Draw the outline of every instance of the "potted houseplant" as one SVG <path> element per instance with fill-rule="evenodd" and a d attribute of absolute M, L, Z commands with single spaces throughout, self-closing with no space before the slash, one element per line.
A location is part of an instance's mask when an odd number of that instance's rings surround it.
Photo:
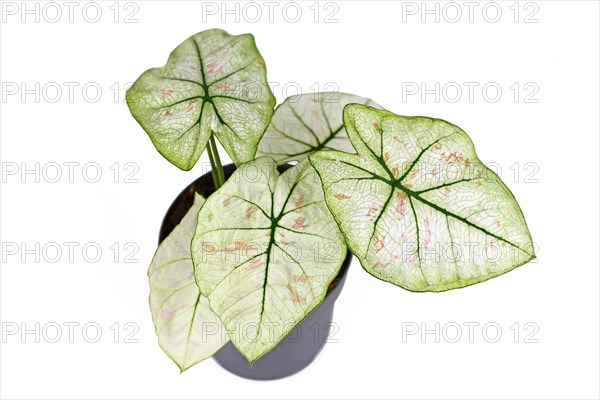
<path fill-rule="evenodd" d="M 433 118 L 397 116 L 368 99 L 343 93 L 318 93 L 290 97 L 277 107 L 267 83 L 265 64 L 250 34 L 234 36 L 220 30 L 207 30 L 188 38 L 172 52 L 165 66 L 145 71 L 127 92 L 128 107 L 161 154 L 180 169 L 191 170 L 205 148 L 211 162 L 212 172 L 198 179 L 180 194 L 167 214 L 161 230 L 161 241 L 149 269 L 151 310 L 160 345 L 182 371 L 212 355 L 223 366 L 238 375 L 256 379 L 272 379 L 289 375 L 310 364 L 323 345 L 300 333 L 302 324 L 330 324 L 335 299 L 342 288 L 351 253 L 358 258 L 363 268 L 373 276 L 411 291 L 443 291 L 474 284 L 504 273 L 535 258 L 532 241 L 521 210 L 507 186 L 478 159 L 467 133 L 447 122 Z M 216 140 L 231 157 L 235 165 L 221 166 Z"/>

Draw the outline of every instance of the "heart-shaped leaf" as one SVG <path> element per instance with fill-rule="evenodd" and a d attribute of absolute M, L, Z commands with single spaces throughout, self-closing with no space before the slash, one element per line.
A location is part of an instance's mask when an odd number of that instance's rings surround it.
<path fill-rule="evenodd" d="M 196 194 L 195 201 L 180 223 L 160 245 L 155 254 L 149 269 L 150 291 L 149 301 L 159 343 L 165 352 L 179 367 L 182 371 L 211 356 L 226 343 L 228 339 L 219 318 L 211 311 L 208 300 L 200 291 L 196 284 L 190 250 L 190 245 L 195 229 L 198 211 L 204 202 L 203 198 Z"/>
<path fill-rule="evenodd" d="M 262 157 L 240 167 L 218 191 L 213 194 L 199 212 L 198 223 L 192 245 L 192 255 L 201 291 L 207 295 L 212 309 L 222 320 L 235 346 L 252 363 L 272 348 L 324 299 L 328 286 L 338 273 L 346 253 L 346 247 L 340 232 L 325 204 L 319 178 L 307 160 L 279 175 L 275 161 L 268 157 Z"/>
<path fill-rule="evenodd" d="M 349 248 L 359 259 L 366 270 L 376 277 L 413 291 L 442 291 L 474 284 L 504 273 L 534 258 L 532 241 L 522 213 L 512 194 L 499 177 L 481 163 L 467 134 L 459 128 L 445 121 L 421 117 L 405 117 L 359 105 L 348 105 L 344 110 L 345 125 L 358 156 L 334 151 L 321 151 L 311 155 L 310 160 L 323 182 L 326 202 L 346 239 Z"/>
<path fill-rule="evenodd" d="M 323 149 L 333 149 L 346 152 L 355 153 L 354 149 L 348 138 L 342 119 L 342 113 L 344 106 L 350 103 L 358 103 L 380 108 L 378 104 L 369 99 L 350 94 L 338 92 L 322 92 L 316 93 L 297 95 L 289 97 L 280 105 L 276 108 L 271 121 L 258 147 L 257 156 L 270 156 L 281 164 L 292 160 L 299 161 L 307 158 L 310 153 Z"/>
<path fill-rule="evenodd" d="M 187 39 L 172 52 L 165 66 L 151 69 L 143 73 L 127 92 L 127 100 L 131 113 L 149 135 L 157 150 L 172 163 L 185 171 L 192 168 L 205 148 L 210 135 L 214 133 L 234 162 L 238 165 L 254 158 L 259 141 L 271 118 L 275 100 L 267 83 L 265 63 L 256 47 L 253 36 L 249 34 L 233 36 L 218 28 L 201 32 Z"/>

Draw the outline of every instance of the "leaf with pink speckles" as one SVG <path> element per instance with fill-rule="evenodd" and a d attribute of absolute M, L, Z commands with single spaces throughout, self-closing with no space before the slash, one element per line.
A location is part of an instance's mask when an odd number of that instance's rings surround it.
<path fill-rule="evenodd" d="M 156 148 L 166 159 L 183 170 L 189 170 L 194 166 L 206 146 L 211 134 L 215 135 L 237 165 L 253 159 L 260 139 L 271 118 L 275 101 L 267 82 L 265 63 L 255 44 L 253 35 L 247 34 L 235 36 L 217 28 L 201 32 L 187 39 L 172 52 L 165 66 L 150 69 L 142 74 L 127 92 L 126 99 L 132 114 L 149 136 Z"/>
<path fill-rule="evenodd" d="M 159 343 L 165 352 L 179 367 L 182 371 L 211 356 L 227 342 L 228 338 L 218 317 L 211 311 L 208 300 L 200 291 L 195 281 L 194 272 L 190 251 L 190 245 L 196 223 L 198 211 L 204 202 L 202 196 L 196 195 L 195 202 L 180 223 L 160 245 L 154 256 L 148 272 L 150 287 L 149 301 Z"/>
<path fill-rule="evenodd" d="M 222 320 L 234 344 L 251 363 L 258 359 L 278 343 L 310 312 L 323 300 L 329 285 L 338 273 L 346 254 L 346 247 L 342 236 L 325 203 L 319 178 L 307 159 L 279 175 L 275 161 L 268 157 L 262 157 L 239 167 L 226 183 L 206 201 L 199 213 L 196 231 L 192 244 L 192 253 L 196 274 L 202 293 L 207 295 L 212 309 Z"/>
<path fill-rule="evenodd" d="M 269 156 L 281 163 L 306 159 L 310 153 L 323 149 L 333 149 L 351 153 L 355 152 L 348 138 L 342 119 L 342 113 L 344 106 L 350 103 L 358 103 L 380 108 L 378 104 L 367 98 L 340 92 L 322 92 L 318 93 L 310 93 L 288 97 L 283 103 L 276 108 L 270 123 L 258 147 L 257 156 Z"/>
<path fill-rule="evenodd" d="M 533 243 L 523 215 L 513 195 L 501 180 L 478 159 L 471 140 L 463 130 L 445 121 L 422 117 L 406 117 L 352 103 L 344 108 L 344 124 L 357 155 L 333 151 L 320 151 L 309 156 L 323 183 L 326 202 L 347 241 L 348 247 L 359 259 L 364 269 L 376 277 L 413 291 L 443 291 L 478 283 L 502 274 L 528 262 L 534 258 Z"/>

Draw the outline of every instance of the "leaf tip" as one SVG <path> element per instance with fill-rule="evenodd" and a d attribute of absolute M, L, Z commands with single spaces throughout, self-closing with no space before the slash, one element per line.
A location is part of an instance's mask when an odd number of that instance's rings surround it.
<path fill-rule="evenodd" d="M 358 111 L 362 108 L 367 108 L 364 105 L 356 103 L 350 103 L 346 105 L 345 105 L 343 109 L 343 118 L 345 125 L 347 120 L 353 119 L 355 116 L 357 111 Z"/>

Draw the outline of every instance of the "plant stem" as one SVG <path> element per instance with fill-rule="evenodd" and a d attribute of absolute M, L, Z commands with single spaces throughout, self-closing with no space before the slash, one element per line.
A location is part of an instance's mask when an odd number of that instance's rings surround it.
<path fill-rule="evenodd" d="M 206 147 L 211 165 L 211 169 L 215 190 L 217 190 L 224 184 L 225 180 L 223 167 L 221 163 L 216 144 L 214 137 L 214 135 L 211 135 L 209 141 L 209 145 Z"/>
<path fill-rule="evenodd" d="M 215 161 L 217 168 L 217 170 L 220 176 L 221 185 L 225 183 L 226 179 L 225 178 L 224 170 L 221 162 L 216 143 L 216 141 L 213 134 L 210 139 L 211 144 L 214 156 L 215 156 Z"/>
<path fill-rule="evenodd" d="M 219 177 L 215 167 L 215 163 L 212 152 L 209 144 L 206 148 L 208 153 L 209 159 L 211 166 L 211 172 L 213 179 L 213 184 L 215 188 L 215 190 L 218 189 L 219 185 Z"/>

